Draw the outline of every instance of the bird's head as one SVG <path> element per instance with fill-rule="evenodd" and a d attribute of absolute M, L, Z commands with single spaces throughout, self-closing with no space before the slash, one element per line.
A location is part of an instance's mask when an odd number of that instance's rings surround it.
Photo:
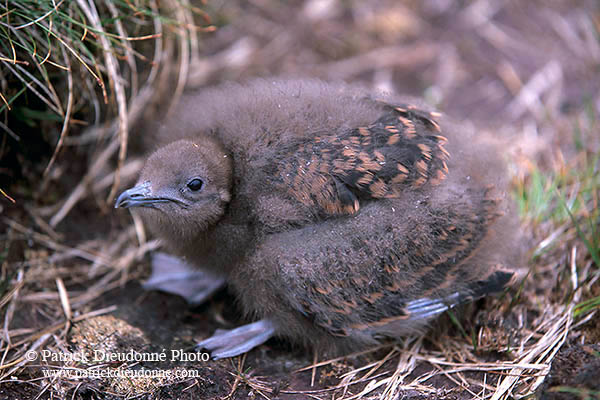
<path fill-rule="evenodd" d="M 121 193 L 115 202 L 115 208 L 127 208 L 136 207 L 151 230 L 169 241 L 192 239 L 218 221 L 223 215 L 231 196 L 232 165 L 231 158 L 214 138 L 203 137 L 196 140 L 180 140 L 163 147 L 152 154 L 145 163 L 136 186 Z"/>

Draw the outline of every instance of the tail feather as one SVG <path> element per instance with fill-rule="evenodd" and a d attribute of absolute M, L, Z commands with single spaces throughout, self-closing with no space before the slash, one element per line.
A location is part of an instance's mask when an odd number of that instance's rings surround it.
<path fill-rule="evenodd" d="M 486 278 L 486 279 L 474 282 L 471 286 L 469 292 L 455 292 L 447 296 L 437 299 L 423 298 L 407 303 L 406 308 L 410 316 L 410 320 L 415 320 L 427 318 L 440 314 L 456 306 L 474 301 L 490 294 L 501 292 L 508 286 L 514 275 L 511 271 L 497 270 Z"/>

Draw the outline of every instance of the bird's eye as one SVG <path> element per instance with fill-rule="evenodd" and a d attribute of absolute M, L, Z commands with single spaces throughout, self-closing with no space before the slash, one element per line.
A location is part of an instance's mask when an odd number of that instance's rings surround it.
<path fill-rule="evenodd" d="M 187 187 L 192 191 L 198 191 L 203 187 L 204 183 L 201 179 L 197 178 L 194 178 L 187 183 Z"/>

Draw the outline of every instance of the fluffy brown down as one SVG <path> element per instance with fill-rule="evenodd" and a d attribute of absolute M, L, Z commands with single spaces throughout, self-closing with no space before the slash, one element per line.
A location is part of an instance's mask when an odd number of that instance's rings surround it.
<path fill-rule="evenodd" d="M 406 305 L 420 299 L 444 299 L 458 293 L 463 300 L 502 290 L 513 277 L 509 270 L 517 261 L 518 230 L 506 194 L 506 172 L 496 149 L 481 142 L 476 131 L 449 122 L 426 109 L 394 97 L 375 94 L 356 87 L 311 80 L 274 80 L 225 85 L 183 97 L 175 115 L 160 126 L 160 141 L 173 143 L 158 149 L 148 160 L 138 182 L 150 182 L 153 193 L 164 192 L 181 198 L 186 207 L 166 203 L 142 210 L 142 217 L 156 235 L 164 240 L 171 251 L 198 266 L 224 275 L 250 319 L 269 318 L 277 325 L 277 334 L 299 343 L 341 351 L 355 350 L 385 336 L 399 337 L 422 329 L 429 320 L 412 314 Z M 202 178 L 204 185 L 200 194 L 186 194 L 185 183 L 194 175 Z"/>

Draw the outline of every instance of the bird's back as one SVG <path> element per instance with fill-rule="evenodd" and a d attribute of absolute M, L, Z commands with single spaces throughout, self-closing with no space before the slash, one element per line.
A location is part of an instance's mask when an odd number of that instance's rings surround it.
<path fill-rule="evenodd" d="M 183 97 L 176 113 L 162 129 L 163 142 L 189 137 L 199 133 L 215 135 L 233 156 L 234 170 L 234 201 L 238 200 L 246 210 L 271 230 L 287 229 L 291 226 L 303 226 L 324 218 L 355 214 L 366 202 L 386 198 L 400 198 L 415 190 L 428 197 L 429 187 L 436 186 L 435 195 L 448 191 L 464 191 L 470 187 L 479 190 L 489 184 L 504 186 L 503 167 L 494 151 L 476 144 L 476 136 L 463 127 L 456 129 L 440 128 L 439 117 L 422 107 L 408 106 L 405 100 L 386 95 L 375 97 L 364 88 L 348 85 L 327 83 L 317 80 L 256 79 L 244 84 L 230 83 Z M 458 179 L 470 175 L 472 179 L 459 184 Z M 449 174 L 451 180 L 439 186 Z"/>
<path fill-rule="evenodd" d="M 244 203 L 255 201 L 259 217 L 267 222 L 269 226 L 277 225 L 278 216 L 269 215 L 284 209 L 296 226 L 301 221 L 356 213 L 365 202 L 374 199 L 400 197 L 404 191 L 441 182 L 447 173 L 447 153 L 443 146 L 445 141 L 432 114 L 396 100 L 375 100 L 363 89 L 342 85 L 328 84 L 315 80 L 284 80 L 280 81 L 256 80 L 246 85 L 230 84 L 221 88 L 209 90 L 184 99 L 179 114 L 194 115 L 193 121 L 176 116 L 165 131 L 169 139 L 189 136 L 191 132 L 209 132 L 217 136 L 234 157 L 234 174 L 239 179 L 233 190 Z"/>

